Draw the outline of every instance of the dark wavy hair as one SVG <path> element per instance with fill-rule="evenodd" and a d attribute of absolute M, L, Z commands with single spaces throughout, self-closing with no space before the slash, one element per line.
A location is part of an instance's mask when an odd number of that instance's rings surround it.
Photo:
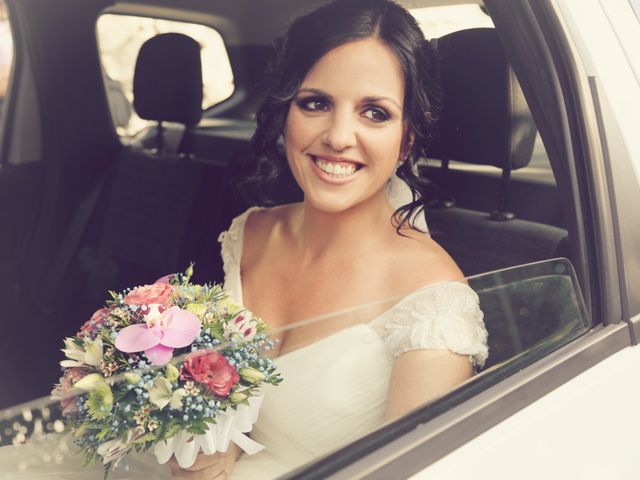
<path fill-rule="evenodd" d="M 272 193 L 282 191 L 282 186 L 293 180 L 286 160 L 279 146 L 291 101 L 295 96 L 308 72 L 319 59 L 331 50 L 345 43 L 370 38 L 377 38 L 392 49 L 400 62 L 405 82 L 404 115 L 409 131 L 413 133 L 414 139 L 408 158 L 398 169 L 396 175 L 409 185 L 413 195 L 411 202 L 398 208 L 391 219 L 399 232 L 406 222 L 415 229 L 413 220 L 423 209 L 423 203 L 432 193 L 431 182 L 419 175 L 417 161 L 424 156 L 427 145 L 432 138 L 433 124 L 438 115 L 440 94 L 435 54 L 414 18 L 407 10 L 390 0 L 336 0 L 295 20 L 284 37 L 276 40 L 274 56 L 269 63 L 266 85 L 257 114 L 257 127 L 252 140 L 253 156 L 246 167 L 249 173 L 240 183 L 240 190 L 253 204 L 272 205 L 279 202 Z M 403 140 L 403 148 L 408 146 L 408 137 Z"/>

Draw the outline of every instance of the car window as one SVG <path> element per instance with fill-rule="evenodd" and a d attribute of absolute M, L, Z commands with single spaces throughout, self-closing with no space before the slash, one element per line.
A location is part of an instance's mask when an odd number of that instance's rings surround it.
<path fill-rule="evenodd" d="M 390 441 L 494 385 L 571 342 L 603 319 L 590 320 L 570 261 L 561 259 L 533 262 L 522 255 L 548 259 L 559 256 L 573 258 L 578 269 L 585 259 L 574 247 L 578 237 L 592 231 L 581 223 L 572 227 L 571 192 L 566 179 L 559 190 L 548 164 L 545 172 L 554 182 L 537 181 L 536 156 L 546 157 L 545 146 L 537 134 L 531 163 L 521 170 L 505 171 L 490 165 L 462 163 L 454 167 L 465 175 L 428 177 L 456 201 L 442 209 L 428 211 L 427 219 L 431 233 L 469 276 L 466 281 L 444 284 L 409 292 L 393 292 L 310 319 L 293 319 L 289 328 L 272 332 L 275 346 L 283 334 L 295 339 L 296 332 L 325 331 L 310 344 L 301 344 L 281 355 L 285 367 L 283 389 L 270 396 L 289 408 L 278 418 L 262 417 L 272 425 L 265 431 L 253 431 L 253 440 L 292 428 L 279 438 L 289 446 L 284 450 L 296 460 L 286 468 L 313 468 L 319 478 L 324 467 L 310 464 L 319 458 L 333 453 L 349 457 Z M 206 227 L 208 238 L 216 238 L 220 225 L 191 227 L 185 220 L 209 218 L 212 209 L 220 207 L 222 217 L 239 207 L 224 188 L 213 188 L 213 179 L 227 179 L 207 161 L 192 162 L 180 157 L 179 163 L 140 156 L 121 160 L 110 179 L 88 234 L 84 238 L 67 286 L 81 285 L 89 295 L 62 303 L 77 310 L 82 301 L 95 308 L 93 292 L 100 295 L 116 281 L 147 281 L 158 268 L 193 254 L 191 237 L 184 240 L 181 233 L 197 235 Z M 454 351 L 466 359 L 473 375 L 450 391 L 439 391 L 436 397 L 419 399 L 397 419 L 404 422 L 401 429 L 388 422 L 381 406 L 389 388 L 377 390 L 377 410 L 365 409 L 346 395 L 353 383 L 347 373 L 357 369 L 362 394 L 369 402 L 390 364 L 381 362 L 388 356 L 402 358 L 419 349 Z M 209 27 L 122 15 L 103 15 L 97 25 L 107 92 L 113 119 L 120 136 L 131 136 L 146 125 L 131 109 L 131 85 L 136 55 L 143 41 L 159 32 L 180 31 L 200 40 L 193 29 Z M 76 446 L 71 442 L 59 402 L 46 398 L 0 413 L 0 477 L 13 470 L 41 471 L 53 464 L 73 462 Z M 429 39 L 476 27 L 492 27 L 491 20 L 477 4 L 416 10 Z M 129 430 L 147 429 L 144 437 L 160 432 L 141 406 L 142 399 L 161 390 L 147 380 L 136 386 L 113 374 L 111 361 L 97 364 L 114 389 L 123 382 L 141 398 L 125 422 L 114 419 L 95 433 L 103 437 L 113 429 L 126 441 Z M 147 460 L 139 459 L 119 465 L 125 477 L 154 479 Z M 204 108 L 224 100 L 234 91 L 231 73 L 212 97 L 205 94 Z M 75 392 L 70 400 L 79 410 L 104 406 L 96 394 L 90 403 L 84 392 Z M 433 338 L 435 319 L 442 318 L 451 329 L 436 331 L 439 343 L 420 343 L 420 339 Z M 308 438 L 315 431 L 302 426 L 310 419 L 322 424 L 325 437 Z M 290 399 L 285 394 L 287 381 L 299 382 Z M 321 361 L 293 360 L 307 354 L 323 356 Z M 226 149 L 216 144 L 209 153 L 218 159 Z M 453 302 L 464 314 L 449 317 L 447 313 Z M 35 444 L 17 456 L 11 446 Z M 408 399 L 407 383 L 392 393 Z M 121 396 L 114 397 L 113 409 L 124 409 Z M 353 340 L 363 344 L 361 351 L 350 352 Z M 78 320 L 65 310 L 66 326 Z M 476 323 L 472 329 L 465 322 L 470 311 Z M 420 383 L 422 369 L 413 369 L 415 383 Z M 157 209 L 159 197 L 173 208 Z M 329 415 L 340 416 L 346 407 L 352 409 L 330 424 Z M 203 405 L 194 393 L 189 406 Z M 228 62 L 221 37 L 218 50 Z M 433 297 L 430 303 L 414 299 L 423 295 Z M 365 355 L 371 346 L 380 347 L 373 355 Z M 163 217 L 159 223 L 151 218 L 155 211 Z M 345 421 L 364 417 L 356 426 Z M 492 179 L 503 183 L 485 181 L 490 170 Z M 234 142 L 227 150 L 242 149 Z M 389 323 L 375 322 L 386 315 Z M 118 66 L 123 58 L 128 58 L 126 66 Z M 586 192 L 582 176 L 579 189 Z M 533 108 L 536 97 L 528 97 Z M 203 59 L 204 67 L 214 62 Z"/>
<path fill-rule="evenodd" d="M 105 85 L 114 124 L 120 135 L 131 136 L 150 123 L 140 119 L 132 109 L 133 95 L 133 78 L 136 59 L 141 46 L 145 41 L 158 34 L 172 32 L 186 34 L 201 44 L 201 51 L 203 74 L 203 109 L 208 108 L 230 97 L 234 90 L 234 79 L 224 42 L 220 34 L 215 30 L 207 26 L 178 21 L 116 14 L 104 14 L 97 21 L 97 32 L 100 54 L 105 76 Z"/>
<path fill-rule="evenodd" d="M 274 329 L 260 359 L 243 348 L 242 339 L 258 339 L 257 319 L 225 300 L 187 307 L 212 325 L 211 330 L 201 330 L 193 345 L 212 344 L 210 349 L 177 355 L 169 363 L 176 367 L 170 377 L 168 366 L 153 367 L 134 354 L 124 356 L 110 340 L 124 335 L 116 318 L 122 318 L 124 303 L 104 324 L 97 320 L 82 327 L 80 338 L 92 344 L 102 339 L 97 358 L 72 352 L 66 344 L 73 384 L 93 372 L 101 372 L 109 385 L 100 399 L 93 389 L 73 390 L 63 382 L 56 395 L 68 395 L 61 403 L 45 399 L 0 413 L 2 438 L 0 465 L 4 472 L 38 470 L 49 461 L 65 465 L 65 471 L 82 471 L 82 460 L 66 434 L 72 433 L 83 451 L 99 461 L 92 467 L 99 471 L 106 451 L 102 443 L 119 443 L 118 452 L 152 447 L 167 434 L 166 424 L 195 422 L 218 410 L 218 425 L 202 436 L 220 439 L 240 426 L 228 422 L 221 398 L 238 403 L 228 410 L 236 416 L 249 409 L 262 410 L 269 420 L 251 431 L 251 442 L 267 443 L 270 447 L 258 456 L 241 456 L 236 469 L 264 468 L 265 478 L 278 476 L 341 449 L 433 401 L 445 402 L 449 408 L 462 400 L 448 395 L 451 389 L 472 391 L 471 385 L 495 383 L 584 333 L 590 325 L 570 262 L 561 258 L 472 277 L 463 281 L 436 284 L 403 294 L 395 294 L 292 323 L 282 329 Z M 200 378 L 191 360 L 211 351 L 223 356 L 226 368 L 242 375 L 228 381 L 230 390 L 214 395 L 206 388 L 221 388 L 222 376 L 213 387 Z M 140 479 L 142 471 L 160 472 L 163 468 L 153 456 L 134 456 L 118 461 L 119 470 Z M 459 359 L 468 365 L 466 374 L 450 382 L 430 382 L 429 363 L 451 355 L 439 363 L 441 372 Z M 264 386 L 258 391 L 250 391 L 246 375 L 261 379 L 270 374 L 267 359 L 271 357 L 283 382 Z M 238 311 L 225 326 L 217 324 L 221 311 Z M 167 400 L 175 390 L 181 399 L 164 401 L 157 385 L 168 387 Z M 400 364 L 414 367 L 409 375 L 397 374 Z M 245 397 L 251 393 L 261 400 L 257 407 Z M 31 445 L 16 455 L 14 445 Z M 202 299 L 204 290 L 193 293 Z M 177 453 L 178 443 L 169 443 Z M 164 458 L 155 448 L 157 459 Z"/>
<path fill-rule="evenodd" d="M 0 0 L 0 126 L 3 124 L 4 112 L 6 108 L 6 99 L 9 89 L 9 84 L 13 65 L 14 57 L 13 39 L 10 25 L 8 12 L 6 4 L 4 0 Z"/>
<path fill-rule="evenodd" d="M 410 11 L 416 19 L 421 27 L 427 39 L 437 38 L 456 31 L 472 28 L 484 27 L 485 28 L 493 28 L 493 23 L 488 15 L 483 11 L 479 5 L 473 4 L 461 4 L 459 5 L 451 5 L 430 7 L 411 9 Z"/>
<path fill-rule="evenodd" d="M 633 8 L 636 18 L 640 21 L 640 0 L 629 0 L 630 3 L 632 8 Z"/>

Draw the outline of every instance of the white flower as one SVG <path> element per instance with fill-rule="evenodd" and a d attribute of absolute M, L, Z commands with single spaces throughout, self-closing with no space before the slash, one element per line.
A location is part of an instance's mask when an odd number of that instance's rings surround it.
<path fill-rule="evenodd" d="M 103 459 L 103 463 L 106 464 L 122 457 L 122 456 L 127 450 L 125 443 L 121 440 L 112 440 L 104 443 L 98 447 L 97 452 Z"/>
<path fill-rule="evenodd" d="M 224 324 L 224 330 L 223 334 L 226 340 L 230 340 L 235 339 L 243 341 L 252 341 L 257 333 L 257 323 L 249 311 L 245 311 L 237 316 L 236 318 Z"/>
<path fill-rule="evenodd" d="M 162 410 L 168 403 L 171 409 L 178 409 L 182 408 L 182 400 L 187 394 L 184 388 L 179 388 L 172 392 L 172 387 L 170 382 L 166 378 L 158 377 L 153 381 L 153 386 L 148 389 L 149 393 L 149 401 Z"/>
<path fill-rule="evenodd" d="M 73 383 L 73 387 L 76 388 L 87 391 L 91 391 L 98 387 L 102 385 L 106 385 L 105 379 L 100 374 L 96 373 L 92 373 L 83 377 L 74 384 Z"/>
<path fill-rule="evenodd" d="M 88 365 L 98 367 L 103 358 L 103 344 L 101 339 L 97 339 L 92 341 L 85 339 L 83 347 L 80 346 L 71 338 L 64 339 L 65 347 L 62 351 L 69 360 L 64 360 L 60 362 L 60 365 L 64 367 L 82 367 Z"/>
<path fill-rule="evenodd" d="M 145 321 L 148 327 L 152 328 L 157 325 L 163 328 L 166 327 L 166 320 L 163 320 L 163 314 L 160 310 L 160 308 L 164 308 L 162 305 L 156 303 L 148 305 L 148 311 L 145 315 Z"/>
<path fill-rule="evenodd" d="M 123 442 L 122 440 L 118 439 L 105 442 L 98 447 L 97 452 L 103 459 L 103 463 L 106 464 L 115 460 L 114 467 L 117 466 L 122 457 L 129 451 L 131 442 L 137 437 L 133 430 L 130 430 L 127 437 L 127 440 Z"/>

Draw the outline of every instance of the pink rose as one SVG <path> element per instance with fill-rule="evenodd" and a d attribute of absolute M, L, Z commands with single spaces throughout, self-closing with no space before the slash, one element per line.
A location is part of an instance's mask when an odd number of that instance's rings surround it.
<path fill-rule="evenodd" d="M 75 383 L 86 375 L 86 370 L 82 368 L 76 367 L 69 367 L 71 368 L 66 368 L 64 373 L 64 377 L 68 378 L 72 383 Z"/>
<path fill-rule="evenodd" d="M 108 318 L 109 309 L 105 307 L 100 309 L 93 313 L 89 321 L 85 322 L 78 332 L 78 337 L 82 338 L 86 336 L 93 336 L 97 330 L 98 326 L 102 324 Z"/>
<path fill-rule="evenodd" d="M 214 351 L 201 351 L 189 355 L 182 366 L 181 375 L 182 380 L 192 379 L 199 383 L 206 385 L 210 392 L 218 396 L 223 397 L 229 396 L 230 389 L 239 382 L 240 378 L 235 368 L 229 364 L 224 356 Z"/>
<path fill-rule="evenodd" d="M 63 396 L 60 401 L 61 409 L 62 407 L 61 414 L 62 416 L 66 416 L 78 411 L 76 401 L 76 397 L 74 396 L 67 397 Z M 65 395 L 72 386 L 71 380 L 65 377 L 62 377 L 60 383 L 60 389 L 61 395 Z"/>
<path fill-rule="evenodd" d="M 171 285 L 171 281 L 175 278 L 175 274 L 169 274 L 164 276 L 157 279 L 154 283 L 155 284 L 162 284 Z"/>
<path fill-rule="evenodd" d="M 157 283 L 155 284 L 142 286 L 134 289 L 124 299 L 125 303 L 129 305 L 141 305 L 160 304 L 167 308 L 171 307 L 171 296 L 175 287 L 162 283 Z"/>
<path fill-rule="evenodd" d="M 84 369 L 72 367 L 65 370 L 63 377 L 60 378 L 60 382 L 56 387 L 52 393 L 53 397 L 60 399 L 60 403 L 62 408 L 61 413 L 64 416 L 77 412 L 76 397 L 74 396 L 68 396 L 68 392 L 72 389 L 73 384 L 83 377 L 85 374 Z"/>

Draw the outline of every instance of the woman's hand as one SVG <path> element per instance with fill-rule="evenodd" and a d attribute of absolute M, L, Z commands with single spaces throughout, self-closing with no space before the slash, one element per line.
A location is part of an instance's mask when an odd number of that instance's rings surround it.
<path fill-rule="evenodd" d="M 241 451 L 232 441 L 226 452 L 217 452 L 211 455 L 198 454 L 193 465 L 186 469 L 180 467 L 175 458 L 171 458 L 168 463 L 170 467 L 173 480 L 226 480 L 229 476 Z"/>

